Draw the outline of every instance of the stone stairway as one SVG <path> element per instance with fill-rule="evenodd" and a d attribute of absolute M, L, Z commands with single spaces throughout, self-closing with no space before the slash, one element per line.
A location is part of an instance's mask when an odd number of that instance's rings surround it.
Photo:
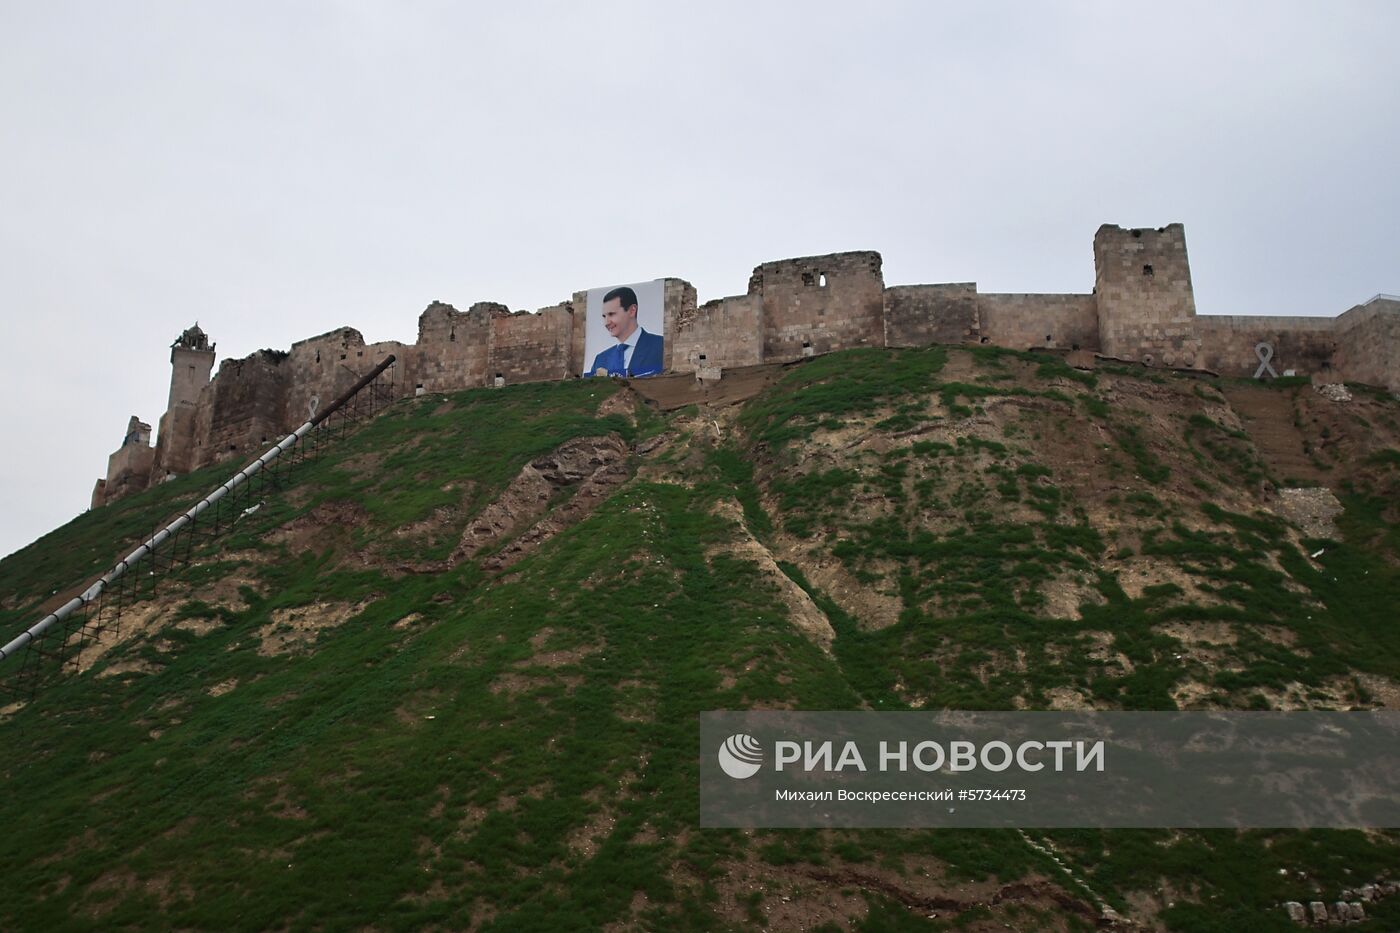
<path fill-rule="evenodd" d="M 1261 385 L 1236 384 L 1221 387 L 1272 475 L 1284 486 L 1303 484 L 1330 485 L 1329 471 L 1319 468 L 1304 448 L 1305 436 L 1295 423 L 1295 393 L 1309 389 L 1276 389 Z"/>

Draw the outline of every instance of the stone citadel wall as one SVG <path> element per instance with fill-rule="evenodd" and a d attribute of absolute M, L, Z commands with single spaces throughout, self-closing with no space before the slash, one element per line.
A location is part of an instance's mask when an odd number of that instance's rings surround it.
<path fill-rule="evenodd" d="M 880 253 L 865 250 L 763 263 L 754 269 L 746 294 L 698 303 L 695 287 L 679 278 L 662 279 L 666 371 L 722 380 L 725 369 L 793 360 L 851 347 L 914 347 L 935 344 L 988 344 L 1016 349 L 1078 350 L 1073 359 L 1092 361 L 1094 354 L 1146 364 L 1209 370 L 1230 376 L 1252 377 L 1266 357 L 1273 372 L 1369 383 L 1400 392 L 1400 299 L 1380 296 L 1337 317 L 1197 316 L 1182 224 L 1153 229 L 1103 225 L 1094 236 L 1094 291 L 1082 294 L 996 294 L 979 292 L 975 283 L 885 286 Z M 434 300 L 420 315 L 416 343 L 368 343 L 350 326 L 298 342 L 288 351 L 263 350 L 240 360 L 225 359 L 211 381 L 214 347 L 196 324 L 173 344 L 169 407 L 160 420 L 156 446 L 132 426 L 93 492 L 94 506 L 223 459 L 249 459 L 306 421 L 314 404 L 329 403 L 390 352 L 397 356 L 397 382 L 405 394 L 580 377 L 585 365 L 586 290 L 535 313 L 511 312 L 505 305 L 480 301 L 464 311 Z"/>

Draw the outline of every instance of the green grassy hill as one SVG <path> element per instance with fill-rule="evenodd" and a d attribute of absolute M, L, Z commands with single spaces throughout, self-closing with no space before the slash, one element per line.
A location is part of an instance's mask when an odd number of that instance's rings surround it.
<path fill-rule="evenodd" d="M 1400 835 L 1357 831 L 723 831 L 698 829 L 697 713 L 708 709 L 1397 708 L 1400 690 L 1400 401 L 1356 387 L 1344 403 L 1289 381 L 1268 388 L 1292 414 L 1302 456 L 1345 508 L 1331 519 L 1322 490 L 1281 496 L 1276 455 L 1253 442 L 1229 395 L 1259 388 L 1135 369 L 1072 370 L 1057 359 L 994 350 L 938 349 L 836 353 L 792 368 L 776 386 L 738 407 L 657 413 L 626 388 L 592 380 L 406 399 L 313 461 L 81 656 L 82 673 L 61 678 L 0 718 L 1 929 L 736 929 L 1095 929 L 1105 904 L 1146 930 L 1291 930 L 1282 901 L 1337 900 L 1342 890 L 1400 874 Z M 226 465 L 88 513 L 0 563 L 0 633 L 6 640 L 232 471 Z M 1370 929 L 1400 929 L 1399 896 L 1367 905 Z"/>

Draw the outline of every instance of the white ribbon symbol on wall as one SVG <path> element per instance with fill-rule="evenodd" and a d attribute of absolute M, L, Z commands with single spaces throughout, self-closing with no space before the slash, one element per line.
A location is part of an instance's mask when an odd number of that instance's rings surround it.
<path fill-rule="evenodd" d="M 308 406 L 308 420 L 314 419 L 319 406 L 319 395 L 313 395 L 309 401 Z"/>
<path fill-rule="evenodd" d="M 1254 379 L 1262 379 L 1265 373 L 1277 379 L 1278 374 L 1270 364 L 1274 354 L 1274 349 L 1270 344 L 1262 342 L 1255 345 L 1254 349 L 1260 364 L 1254 375 Z"/>

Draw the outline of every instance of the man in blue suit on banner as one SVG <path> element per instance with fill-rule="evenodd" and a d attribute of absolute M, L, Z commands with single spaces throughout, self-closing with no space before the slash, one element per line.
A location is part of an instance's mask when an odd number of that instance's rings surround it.
<path fill-rule="evenodd" d="M 611 375 L 644 376 L 659 374 L 663 368 L 664 337 L 648 333 L 638 324 L 638 299 L 633 288 L 623 286 L 611 290 L 603 297 L 602 314 L 605 328 L 619 343 L 598 353 L 587 374 L 594 375 L 601 369 Z"/>

